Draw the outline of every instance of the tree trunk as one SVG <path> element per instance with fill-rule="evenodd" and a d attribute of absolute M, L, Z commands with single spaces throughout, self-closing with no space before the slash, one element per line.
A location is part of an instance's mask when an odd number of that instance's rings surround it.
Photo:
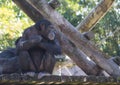
<path fill-rule="evenodd" d="M 58 36 L 59 34 L 62 38 L 60 40 L 62 44 L 61 44 L 63 52 L 66 54 L 79 66 L 86 74 L 91 75 L 98 75 L 96 74 L 100 73 L 101 69 L 95 64 L 87 59 L 86 57 L 87 57 L 84 53 L 79 50 L 81 49 L 79 49 L 69 40 L 68 39 L 63 33 L 59 33 Z M 25 0 L 12 0 L 29 16 L 34 22 L 36 22 L 41 19 L 43 18 L 43 17 L 39 11 L 32 6 Z"/>
<path fill-rule="evenodd" d="M 102 18 L 107 12 L 108 11 L 115 0 L 103 0 L 99 2 L 99 3 L 89 14 L 77 27 L 77 29 L 82 31 L 83 32 L 87 31 L 92 30 L 92 29 L 97 23 L 97 22 L 101 20 Z"/>
<path fill-rule="evenodd" d="M 57 25 L 64 34 L 78 47 L 87 55 L 98 65 L 103 69 L 109 73 L 111 75 L 116 76 L 120 76 L 120 71 L 119 66 L 118 66 L 114 63 L 108 62 L 108 60 L 103 57 L 107 55 L 104 54 L 93 45 L 90 43 L 89 42 L 86 38 L 77 31 L 73 25 L 72 25 L 56 11 L 51 8 L 47 3 L 46 0 L 25 0 L 28 2 L 39 11 L 42 15 L 50 21 Z"/>

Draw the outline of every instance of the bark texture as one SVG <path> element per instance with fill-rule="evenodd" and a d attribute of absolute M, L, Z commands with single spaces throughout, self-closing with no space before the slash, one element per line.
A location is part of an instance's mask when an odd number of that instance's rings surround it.
<path fill-rule="evenodd" d="M 115 0 L 101 0 L 98 4 L 88 15 L 89 16 L 85 16 L 87 17 L 77 26 L 77 29 L 82 31 L 83 32 L 89 31 L 92 30 L 92 29 L 97 23 L 99 21 L 103 18 L 101 17 L 105 17 L 104 16 L 111 7 L 113 3 Z"/>
<path fill-rule="evenodd" d="M 63 84 L 68 85 L 120 85 L 120 78 L 118 77 L 119 78 L 115 77 L 117 78 L 110 77 L 94 76 L 56 76 L 58 75 L 54 76 L 55 75 L 49 76 L 44 76 L 44 77 L 40 79 L 38 78 L 38 74 L 36 74 L 32 77 L 27 75 L 13 74 L 3 74 L 5 75 L 0 75 L 0 85 L 58 85 L 56 84 L 61 85 L 65 85 Z"/>
<path fill-rule="evenodd" d="M 58 35 L 62 38 L 58 39 L 61 41 L 61 44 L 63 52 L 64 53 L 68 55 L 82 70 L 84 70 L 85 73 L 89 75 L 99 75 L 97 74 L 101 72 L 101 70 L 96 64 L 89 60 L 88 60 L 86 55 L 78 48 L 62 33 L 60 31 Z M 43 18 L 43 17 L 39 11 L 32 6 L 25 0 L 20 0 L 22 1 L 18 0 L 12 0 L 21 8 L 22 6 L 22 10 L 28 15 L 31 14 L 31 16 L 28 16 L 35 22 L 39 21 L 38 20 Z M 27 5 L 24 4 L 26 3 Z M 30 9 L 32 10 L 27 10 Z M 37 15 L 34 15 L 35 14 Z"/>
<path fill-rule="evenodd" d="M 21 8 L 34 22 L 40 21 L 39 20 L 44 18 L 45 17 L 41 15 L 41 13 L 32 6 L 25 0 L 12 0 L 15 4 Z M 54 9 L 60 6 L 60 3 L 56 0 L 50 0 L 52 1 L 48 2 L 51 7 L 52 5 L 52 9 L 53 7 Z"/>
<path fill-rule="evenodd" d="M 25 0 L 28 2 L 34 7 L 39 10 L 40 13 L 46 18 L 50 21 L 57 25 L 60 29 L 72 42 L 73 43 L 83 51 L 87 55 L 98 65 L 103 69 L 109 73 L 110 75 L 115 76 L 120 76 L 120 72 L 119 65 L 118 67 L 115 63 L 109 62 L 108 61 L 105 57 L 106 55 L 104 54 L 93 45 L 90 43 L 89 42 L 86 38 L 75 29 L 76 28 L 72 26 L 74 25 L 72 25 L 62 16 L 56 11 L 51 8 L 47 3 L 45 0 Z"/>

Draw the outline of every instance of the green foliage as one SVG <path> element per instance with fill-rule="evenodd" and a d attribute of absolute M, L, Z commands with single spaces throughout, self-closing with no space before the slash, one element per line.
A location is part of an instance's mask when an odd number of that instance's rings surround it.
<path fill-rule="evenodd" d="M 0 50 L 6 49 L 8 46 L 14 47 L 14 43 L 16 39 L 20 36 L 21 36 L 22 31 L 33 23 L 19 8 L 10 0 L 0 0 Z"/>
<path fill-rule="evenodd" d="M 120 1 L 118 0 L 116 0 L 116 1 L 113 7 L 106 15 L 94 28 L 95 37 L 94 41 L 97 46 L 103 51 L 108 54 L 112 56 L 120 56 L 120 32 L 119 34 L 120 30 Z M 101 0 L 58 0 L 62 3 L 61 6 L 58 10 L 63 16 L 75 26 L 77 26 L 89 13 L 96 5 Z"/>
<path fill-rule="evenodd" d="M 96 36 L 94 42 L 95 40 L 95 42 L 101 50 L 105 52 L 106 53 L 107 53 L 112 56 L 120 56 L 120 11 L 118 7 L 118 4 L 120 4 L 120 3 L 119 3 L 116 2 L 113 6 L 113 7 L 100 22 L 95 26 L 93 31 L 97 34 L 94 35 Z"/>
<path fill-rule="evenodd" d="M 85 17 L 86 16 L 87 16 L 89 12 L 90 12 L 93 7 L 94 9 L 94 7 L 97 3 L 98 0 L 59 0 L 61 4 L 61 7 L 59 8 L 58 9 L 59 12 L 69 21 L 75 26 L 77 26 Z"/>
<path fill-rule="evenodd" d="M 14 45 L 14 41 L 20 36 L 21 36 L 22 31 L 26 28 L 33 24 L 33 23 L 18 7 L 10 0 L 0 0 L 0 50 L 6 49 L 6 47 L 11 46 L 13 47 Z M 116 0 L 116 2 L 113 7 L 99 23 L 95 26 L 93 30 L 95 34 L 95 38 L 94 41 L 97 46 L 103 51 L 106 53 L 107 53 L 112 56 L 116 56 L 116 55 L 120 56 L 120 20 L 120 1 L 118 0 Z M 69 21 L 75 26 L 77 26 L 89 13 L 96 5 L 101 0 L 59 0 L 61 4 L 61 6 L 56 10 L 58 11 Z"/>

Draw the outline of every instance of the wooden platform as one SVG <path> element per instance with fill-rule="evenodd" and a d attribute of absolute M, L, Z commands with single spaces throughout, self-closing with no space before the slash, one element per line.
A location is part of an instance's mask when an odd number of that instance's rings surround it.
<path fill-rule="evenodd" d="M 51 85 L 56 84 L 70 84 L 85 85 L 102 85 L 100 84 L 105 85 L 120 85 L 120 77 L 116 78 L 109 77 L 107 78 L 108 77 L 96 76 L 53 76 L 55 75 L 49 76 L 45 76 L 40 79 L 38 79 L 37 74 L 33 77 L 28 76 L 24 75 L 16 74 L 17 73 L 13 74 L 8 74 L 0 75 L 0 85 L 36 85 L 45 84 L 43 85 L 48 84 L 53 84 Z"/>

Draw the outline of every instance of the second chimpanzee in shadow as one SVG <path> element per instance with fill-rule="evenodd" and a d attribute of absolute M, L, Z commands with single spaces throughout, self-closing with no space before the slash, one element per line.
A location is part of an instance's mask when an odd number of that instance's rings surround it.
<path fill-rule="evenodd" d="M 44 72 L 49 73 L 51 74 L 54 68 L 55 62 L 56 62 L 55 57 L 55 55 L 60 55 L 61 53 L 61 49 L 58 39 L 56 37 L 56 32 L 53 25 L 47 20 L 43 19 L 45 20 L 42 20 L 38 22 L 34 25 L 26 29 L 23 33 L 22 38 L 21 36 L 19 40 L 18 38 L 18 42 L 16 46 L 17 50 L 18 60 L 20 64 L 20 68 L 22 69 L 19 69 L 23 72 L 32 72 L 30 71 L 37 72 Z"/>

